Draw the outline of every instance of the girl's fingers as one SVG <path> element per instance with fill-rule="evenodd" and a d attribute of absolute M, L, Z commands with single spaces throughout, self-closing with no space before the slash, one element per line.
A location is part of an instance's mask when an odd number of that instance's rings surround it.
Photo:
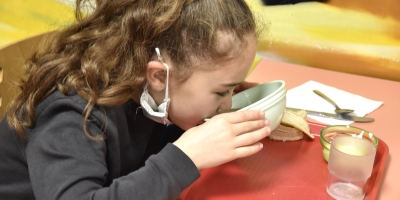
<path fill-rule="evenodd" d="M 246 110 L 244 111 L 234 112 L 222 114 L 216 117 L 222 117 L 226 119 L 229 123 L 234 124 L 248 121 L 252 121 L 256 120 L 263 119 L 265 118 L 264 113 L 263 111 L 257 110 Z"/>
<path fill-rule="evenodd" d="M 239 135 L 234 138 L 234 145 L 236 148 L 245 147 L 253 144 L 258 142 L 268 136 L 271 132 L 270 126 L 269 128 L 268 126 L 261 129 L 256 130 L 251 132 Z"/>
<path fill-rule="evenodd" d="M 256 142 L 258 143 L 254 143 L 254 144 L 242 147 L 238 147 L 235 151 L 235 158 L 240 158 L 249 156 L 254 154 L 258 152 L 263 148 L 263 144 L 260 142 Z"/>
<path fill-rule="evenodd" d="M 235 135 L 239 135 L 253 131 L 260 129 L 264 127 L 269 126 L 269 122 L 267 120 L 263 119 L 260 120 L 248 121 L 240 123 L 234 124 L 232 125 L 234 132 Z"/>
<path fill-rule="evenodd" d="M 262 139 L 263 139 L 269 135 L 271 131 L 269 127 L 264 127 L 264 128 L 248 133 L 240 135 L 235 138 L 235 142 L 236 147 L 234 151 L 234 157 L 236 158 L 240 158 L 249 156 L 256 153 L 262 149 L 264 145 L 260 142 L 258 142 Z"/>

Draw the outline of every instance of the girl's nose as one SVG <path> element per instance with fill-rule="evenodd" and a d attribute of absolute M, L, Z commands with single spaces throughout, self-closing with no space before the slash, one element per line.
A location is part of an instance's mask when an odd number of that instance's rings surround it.
<path fill-rule="evenodd" d="M 230 95 L 226 97 L 219 107 L 219 111 L 220 110 L 222 111 L 231 109 L 232 105 L 232 96 Z"/>

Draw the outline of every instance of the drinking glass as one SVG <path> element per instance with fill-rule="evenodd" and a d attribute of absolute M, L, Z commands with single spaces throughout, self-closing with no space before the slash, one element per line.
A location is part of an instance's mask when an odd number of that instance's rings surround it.
<path fill-rule="evenodd" d="M 339 200 L 362 200 L 365 196 L 365 190 L 367 182 L 371 175 L 375 158 L 376 148 L 371 142 L 355 137 L 338 137 L 333 139 L 331 143 L 328 166 L 329 174 L 328 183 L 326 189 L 328 194 L 332 197 Z"/>

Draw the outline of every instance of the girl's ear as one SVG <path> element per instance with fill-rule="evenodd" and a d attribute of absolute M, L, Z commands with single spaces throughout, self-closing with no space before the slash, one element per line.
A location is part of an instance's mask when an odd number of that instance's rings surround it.
<path fill-rule="evenodd" d="M 149 85 L 149 89 L 154 91 L 156 92 L 160 92 L 165 90 L 166 86 L 166 82 L 167 70 L 166 68 L 161 62 L 157 61 L 151 61 L 147 64 L 147 68 L 146 79 Z"/>

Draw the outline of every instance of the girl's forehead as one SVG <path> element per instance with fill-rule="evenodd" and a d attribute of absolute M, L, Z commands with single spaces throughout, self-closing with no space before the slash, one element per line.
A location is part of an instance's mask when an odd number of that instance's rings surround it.
<path fill-rule="evenodd" d="M 249 69 L 250 69 L 253 58 L 251 60 L 249 55 L 247 58 L 244 56 L 242 57 L 237 57 L 233 59 L 228 62 L 219 63 L 215 63 L 214 67 L 207 70 L 197 70 L 192 74 L 197 77 L 195 80 L 202 80 L 211 83 L 216 85 L 214 86 L 227 85 L 242 82 L 245 78 Z"/>

